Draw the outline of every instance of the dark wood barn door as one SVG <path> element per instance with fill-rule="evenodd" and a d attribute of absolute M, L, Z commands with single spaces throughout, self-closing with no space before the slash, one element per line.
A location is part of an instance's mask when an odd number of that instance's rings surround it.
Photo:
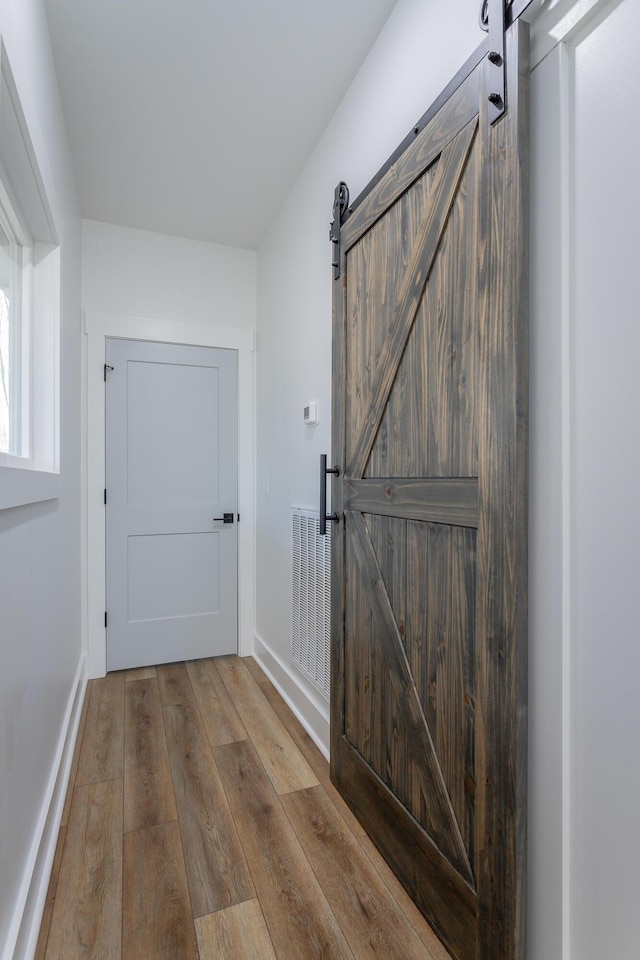
<path fill-rule="evenodd" d="M 332 504 L 340 519 L 333 532 L 333 598 L 332 775 L 336 784 L 451 953 L 461 960 L 514 960 L 523 950 L 526 653 L 527 179 L 527 26 L 516 22 L 506 33 L 507 110 L 496 123 L 490 115 L 491 65 L 485 56 L 364 198 L 334 226 L 340 256 L 334 292 L 334 461 L 341 468 L 332 485 Z"/>

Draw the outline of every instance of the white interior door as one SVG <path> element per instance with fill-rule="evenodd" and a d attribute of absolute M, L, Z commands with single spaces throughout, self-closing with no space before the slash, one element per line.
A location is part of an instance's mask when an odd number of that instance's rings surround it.
<path fill-rule="evenodd" d="M 107 669 L 112 670 L 237 652 L 237 371 L 235 351 L 202 347 L 106 339 L 106 527 Z"/>

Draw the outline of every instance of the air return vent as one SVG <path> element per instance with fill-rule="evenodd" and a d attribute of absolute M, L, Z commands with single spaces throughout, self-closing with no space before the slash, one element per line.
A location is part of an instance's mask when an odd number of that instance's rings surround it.
<path fill-rule="evenodd" d="M 293 599 L 291 660 L 315 686 L 328 698 L 330 687 L 330 532 L 328 528 L 326 536 L 319 536 L 319 516 L 317 511 L 292 508 L 292 591 Z"/>

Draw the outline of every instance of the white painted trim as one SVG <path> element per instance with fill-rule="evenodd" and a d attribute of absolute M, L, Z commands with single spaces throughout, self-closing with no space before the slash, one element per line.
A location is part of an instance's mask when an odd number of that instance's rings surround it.
<path fill-rule="evenodd" d="M 2 960 L 33 960 L 61 823 L 87 682 L 85 657 L 81 656 L 68 701 L 49 779 L 45 792 L 38 821 L 34 830 L 32 841 L 8 934 L 2 949 Z"/>
<path fill-rule="evenodd" d="M 573 398 L 574 378 L 573 373 L 574 275 L 573 260 L 574 240 L 573 141 L 571 130 L 573 91 L 572 86 L 572 57 L 569 49 L 563 42 L 559 47 L 559 86 L 557 102 L 560 115 L 560 197 L 561 329 L 561 423 L 562 447 L 561 482 L 562 514 L 562 641 L 561 662 L 562 686 L 562 960 L 570 960 L 572 951 L 572 872 L 573 736 L 574 732 L 573 713 L 574 630 L 572 501 L 573 497 Z"/>
<path fill-rule="evenodd" d="M 233 349 L 238 351 L 238 511 L 242 517 L 238 529 L 238 651 L 240 656 L 249 655 L 252 651 L 255 617 L 255 589 L 254 405 L 254 331 L 93 312 L 87 312 L 84 317 L 87 340 L 87 618 L 86 632 L 88 676 L 95 679 L 106 674 L 106 632 L 104 628 L 105 594 L 105 535 L 103 490 L 105 486 L 105 405 L 104 379 L 105 343 L 107 337 Z"/>
<path fill-rule="evenodd" d="M 1 483 L 0 502 L 0 510 L 59 498 L 61 475 L 41 471 L 10 466 L 6 467 L 0 466 L 0 479 Z"/>
<path fill-rule="evenodd" d="M 330 734 L 328 705 L 321 695 L 302 685 L 302 681 L 293 671 L 290 665 L 285 664 L 277 654 L 256 634 L 253 656 L 267 675 L 290 708 L 327 760 L 329 759 Z"/>
<path fill-rule="evenodd" d="M 25 457 L 0 453 L 0 510 L 58 498 L 59 483 L 55 476 L 59 471 L 59 364 L 60 280 L 59 217 L 55 212 L 58 206 L 52 184 L 46 186 L 9 61 L 4 41 L 0 36 L 0 113 L 10 118 L 2 127 L 6 134 L 0 144 L 0 166 L 3 176 L 2 190 L 19 223 L 24 256 L 28 256 L 29 264 L 23 268 L 22 334 L 23 338 L 24 392 L 20 404 L 26 443 Z"/>
<path fill-rule="evenodd" d="M 596 20 L 608 15 L 621 0 L 559 0 L 551 6 L 546 6 L 535 14 L 531 27 L 531 70 L 536 66 L 560 43 L 573 43 L 579 33 L 589 26 L 593 27 Z"/>
<path fill-rule="evenodd" d="M 577 809 L 578 799 L 575 794 L 578 728 L 576 714 L 577 639 L 576 632 L 576 527 L 575 394 L 576 280 L 575 275 L 576 225 L 574 120 L 575 116 L 575 53 L 577 46 L 617 8 L 621 0 L 560 0 L 553 8 L 544 10 L 534 22 L 532 30 L 532 68 L 551 54 L 557 55 L 559 62 L 557 94 L 549 108 L 558 119 L 560 134 L 559 166 L 550 171 L 550 176 L 558 176 L 560 181 L 559 234 L 559 268 L 561 283 L 559 310 L 561 357 L 561 476 L 560 480 L 562 556 L 561 565 L 561 644 L 559 665 L 561 672 L 561 726 L 562 782 L 561 786 L 562 860 L 561 898 L 562 960 L 571 960 L 575 955 L 576 934 L 575 869 Z"/>

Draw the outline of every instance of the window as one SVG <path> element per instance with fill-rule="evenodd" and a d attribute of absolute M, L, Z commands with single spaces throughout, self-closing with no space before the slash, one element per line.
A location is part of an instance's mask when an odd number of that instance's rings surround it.
<path fill-rule="evenodd" d="M 20 229 L 15 214 L 6 197 L 0 191 L 0 453 L 11 454 L 25 459 L 29 457 L 28 392 L 29 365 L 26 361 L 29 343 L 30 323 L 28 285 L 30 245 L 24 242 L 24 235 Z"/>
<path fill-rule="evenodd" d="M 4 45 L 0 39 L 0 509 L 57 497 L 59 464 L 59 373 L 60 254 L 55 218 L 22 109 Z"/>

